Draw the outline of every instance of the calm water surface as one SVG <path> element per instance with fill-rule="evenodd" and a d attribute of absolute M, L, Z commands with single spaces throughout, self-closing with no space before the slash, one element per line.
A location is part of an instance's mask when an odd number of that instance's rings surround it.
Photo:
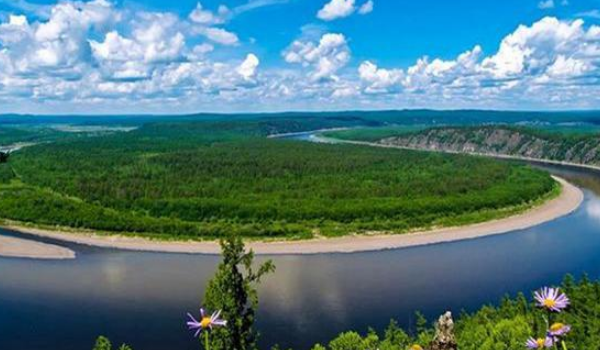
<path fill-rule="evenodd" d="M 503 235 L 453 243 L 380 252 L 302 256 L 273 256 L 278 271 L 266 279 L 260 289 L 261 303 L 257 326 L 263 334 L 261 343 L 264 349 L 275 343 L 298 350 L 307 349 L 316 342 L 325 342 L 343 330 L 366 331 L 369 325 L 381 331 L 393 317 L 409 329 L 413 323 L 415 310 L 421 310 L 430 318 L 444 311 L 474 310 L 483 304 L 496 302 L 505 294 L 531 290 L 545 284 L 558 283 L 567 272 L 579 276 L 584 272 L 595 278 L 600 276 L 600 174 L 589 171 L 552 167 L 552 171 L 585 188 L 585 203 L 573 214 L 534 228 Z M 103 333 L 115 342 L 128 342 L 137 350 L 198 349 L 197 344 L 184 327 L 185 313 L 198 307 L 206 283 L 214 271 L 219 258 L 213 256 L 129 252 L 70 245 L 79 255 L 74 261 L 41 261 L 0 258 L 0 350 L 82 350 L 90 349 L 96 336 Z M 1 234 L 18 235 L 3 230 Z"/>

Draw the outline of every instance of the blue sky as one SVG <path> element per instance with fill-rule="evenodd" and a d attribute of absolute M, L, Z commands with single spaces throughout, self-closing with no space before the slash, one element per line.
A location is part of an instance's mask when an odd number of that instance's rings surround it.
<path fill-rule="evenodd" d="M 39 113 L 165 113 L 301 110 L 417 108 L 554 109 L 600 109 L 600 0 L 505 0 L 501 1 L 381 0 L 156 0 L 149 1 L 109 0 L 74 1 L 27 0 L 0 0 L 0 112 Z"/>

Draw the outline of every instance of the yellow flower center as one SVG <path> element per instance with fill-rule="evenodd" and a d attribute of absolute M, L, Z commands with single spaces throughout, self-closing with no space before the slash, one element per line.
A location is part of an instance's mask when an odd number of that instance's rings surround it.
<path fill-rule="evenodd" d="M 420 345 L 414 344 L 416 345 L 411 346 L 410 350 L 423 350 L 423 349 Z"/>
<path fill-rule="evenodd" d="M 200 323 L 201 327 L 205 329 L 209 327 L 211 324 L 211 318 L 209 317 L 203 317 Z"/>
<path fill-rule="evenodd" d="M 543 304 L 544 304 L 545 307 L 550 308 L 554 307 L 556 305 L 556 301 L 552 299 L 545 299 Z"/>
<path fill-rule="evenodd" d="M 550 328 L 550 329 L 552 332 L 556 332 L 560 330 L 564 327 L 564 324 L 560 323 L 554 323 Z"/>
<path fill-rule="evenodd" d="M 540 347 L 540 349 L 544 347 L 545 343 L 545 339 L 541 338 L 538 338 L 536 342 L 538 347 L 539 349 Z"/>

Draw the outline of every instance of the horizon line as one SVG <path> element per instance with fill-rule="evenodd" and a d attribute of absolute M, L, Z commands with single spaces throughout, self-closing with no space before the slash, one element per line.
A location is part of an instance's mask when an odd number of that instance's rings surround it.
<path fill-rule="evenodd" d="M 540 109 L 485 109 L 467 108 L 447 109 L 425 108 L 405 108 L 401 109 L 354 109 L 332 110 L 317 111 L 311 110 L 295 110 L 254 112 L 250 111 L 244 112 L 197 112 L 173 114 L 161 113 L 125 113 L 121 114 L 105 113 L 93 114 L 65 113 L 11 113 L 13 112 L 0 113 L 0 118 L 5 117 L 188 117 L 213 115 L 224 116 L 249 115 L 280 115 L 303 114 L 369 113 L 418 112 L 477 112 L 500 113 L 538 113 L 542 114 L 557 113 L 600 113 L 600 109 L 550 109 L 546 110 Z"/>

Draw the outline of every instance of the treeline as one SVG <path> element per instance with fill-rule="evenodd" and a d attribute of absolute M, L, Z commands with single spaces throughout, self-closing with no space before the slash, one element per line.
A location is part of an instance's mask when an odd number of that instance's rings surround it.
<path fill-rule="evenodd" d="M 0 146 L 3 146 L 23 142 L 33 142 L 52 141 L 64 137 L 73 136 L 68 133 L 64 133 L 47 127 L 29 127 L 29 128 L 13 126 L 0 126 Z"/>
<path fill-rule="evenodd" d="M 290 141 L 264 139 L 271 132 L 289 132 L 312 126 L 312 121 L 244 121 L 240 122 L 170 123 L 154 123 L 131 132 L 77 140 L 65 140 L 24 149 L 14 156 L 10 164 L 23 183 L 20 187 L 5 188 L 0 200 L 0 215 L 11 219 L 102 230 L 198 237 L 218 237 L 229 230 L 250 236 L 286 236 L 307 237 L 317 232 L 326 235 L 336 235 L 357 231 L 375 230 L 400 232 L 437 225 L 453 225 L 480 221 L 511 213 L 506 208 L 519 209 L 552 192 L 556 185 L 548 174 L 528 167 L 487 159 L 345 145 L 322 145 Z"/>

